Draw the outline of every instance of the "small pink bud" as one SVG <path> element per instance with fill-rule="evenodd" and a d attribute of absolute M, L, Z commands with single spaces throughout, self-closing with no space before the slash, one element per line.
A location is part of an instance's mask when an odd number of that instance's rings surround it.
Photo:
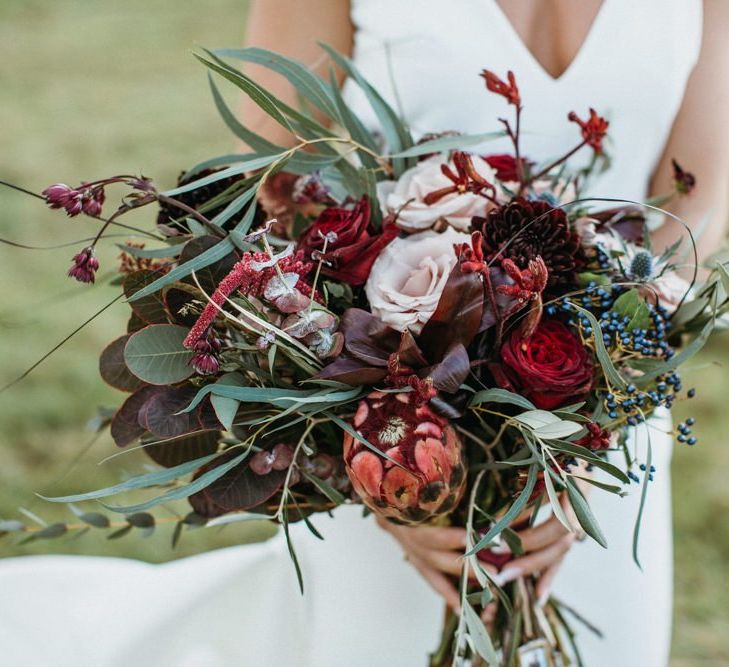
<path fill-rule="evenodd" d="M 91 283 L 95 283 L 95 274 L 99 267 L 99 263 L 94 254 L 94 248 L 89 246 L 73 257 L 73 264 L 68 272 L 68 276 L 73 278 L 80 282 Z"/>
<path fill-rule="evenodd" d="M 103 188 L 90 188 L 92 189 L 87 189 L 83 192 L 82 203 L 83 212 L 88 215 L 94 217 L 98 217 L 102 211 L 102 206 L 105 199 L 105 194 Z"/>
<path fill-rule="evenodd" d="M 77 191 L 64 184 L 60 183 L 49 186 L 41 193 L 44 196 L 49 207 L 55 209 L 64 208 L 71 199 L 79 194 Z"/>
<path fill-rule="evenodd" d="M 278 470 L 279 471 L 288 469 L 293 460 L 293 449 L 289 444 L 280 443 L 275 445 L 272 451 L 274 458 L 272 466 L 274 470 Z"/>
<path fill-rule="evenodd" d="M 249 466 L 254 473 L 258 475 L 266 475 L 270 473 L 273 468 L 275 457 L 274 453 L 271 451 L 263 450 L 258 452 L 251 458 Z"/>

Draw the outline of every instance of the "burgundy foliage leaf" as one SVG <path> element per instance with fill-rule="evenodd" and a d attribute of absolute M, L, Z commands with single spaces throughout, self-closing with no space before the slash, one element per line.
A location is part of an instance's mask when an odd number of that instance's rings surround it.
<path fill-rule="evenodd" d="M 470 368 L 470 362 L 468 354 L 465 347 L 460 343 L 455 343 L 447 352 L 442 361 L 428 369 L 427 374 L 433 381 L 433 386 L 437 389 L 451 394 L 456 393 L 468 375 Z"/>
<path fill-rule="evenodd" d="M 197 279 L 201 286 L 208 294 L 212 294 L 222 280 L 230 273 L 239 257 L 232 250 L 227 256 L 195 272 Z M 204 235 L 194 238 L 186 243 L 180 255 L 179 261 L 180 265 L 190 260 L 219 243 L 219 239 L 211 235 Z M 195 285 L 195 280 L 191 275 L 182 280 L 188 284 Z"/>
<path fill-rule="evenodd" d="M 187 407 L 197 393 L 197 389 L 189 384 L 178 387 L 163 387 L 146 401 L 140 410 L 139 415 L 140 424 L 156 436 L 162 438 L 174 438 L 203 430 L 221 430 L 222 426 L 217 419 L 210 403 L 206 400 L 196 409 L 190 412 L 179 412 Z"/>
<path fill-rule="evenodd" d="M 169 322 L 164 301 L 159 291 L 142 298 L 128 303 L 137 317 L 148 324 L 161 324 Z M 143 288 L 159 278 L 159 272 L 145 269 L 128 274 L 123 280 L 123 290 L 127 299 Z"/>
<path fill-rule="evenodd" d="M 173 438 L 201 430 L 201 426 L 197 416 L 196 411 L 177 413 L 187 407 L 197 393 L 196 389 L 189 385 L 179 387 L 163 387 L 148 399 L 139 411 L 139 420 L 141 425 L 156 436 L 162 438 Z"/>
<path fill-rule="evenodd" d="M 220 435 L 219 431 L 203 431 L 160 443 L 145 446 L 144 451 L 153 460 L 160 465 L 166 467 L 172 467 L 216 452 Z"/>
<path fill-rule="evenodd" d="M 105 348 L 100 357 L 99 362 L 99 371 L 103 380 L 113 387 L 122 391 L 132 392 L 141 387 L 144 383 L 131 373 L 127 367 L 124 360 L 124 348 L 130 336 L 131 335 L 124 335 L 114 340 Z"/>
<path fill-rule="evenodd" d="M 111 421 L 110 432 L 117 446 L 123 447 L 132 443 L 144 434 L 147 430 L 139 423 L 139 413 L 144 404 L 156 393 L 161 390 L 157 387 L 145 385 L 130 395 L 117 411 Z"/>
<path fill-rule="evenodd" d="M 136 315 L 133 311 L 127 323 L 127 333 L 130 334 L 134 333 L 144 328 L 148 324 Z"/>
<path fill-rule="evenodd" d="M 384 380 L 387 375 L 387 369 L 382 367 L 377 367 L 369 366 L 358 360 L 345 357 L 340 357 L 333 362 L 322 369 L 315 377 L 322 379 L 337 381 L 355 386 L 370 384 L 376 384 Z"/>
<path fill-rule="evenodd" d="M 170 317 L 175 323 L 188 327 L 192 327 L 197 320 L 198 315 L 193 312 L 185 314 L 179 312 L 186 306 L 191 303 L 194 299 L 193 295 L 184 290 L 172 287 L 165 292 L 164 299 L 167 310 Z"/>
<path fill-rule="evenodd" d="M 346 310 L 341 319 L 340 330 L 345 335 L 345 348 L 349 354 L 371 366 L 386 366 L 390 354 L 398 349 L 401 341 L 401 334 L 384 323 L 372 314 L 360 309 L 353 308 Z"/>
<path fill-rule="evenodd" d="M 213 518 L 229 512 L 245 510 L 259 506 L 274 495 L 283 485 L 287 474 L 285 470 L 279 471 L 273 470 L 265 475 L 258 475 L 251 471 L 246 460 L 204 489 L 190 496 L 189 501 L 196 513 L 207 518 Z M 217 458 L 214 462 L 202 467 L 196 474 L 195 478 L 215 467 L 224 463 L 240 453 L 238 449 Z"/>
<path fill-rule="evenodd" d="M 431 361 L 443 359 L 448 349 L 457 344 L 467 347 L 478 332 L 480 327 L 484 305 L 484 287 L 480 275 L 476 273 L 464 273 L 457 264 L 452 270 L 434 313 L 423 328 L 418 338 L 418 344 Z"/>

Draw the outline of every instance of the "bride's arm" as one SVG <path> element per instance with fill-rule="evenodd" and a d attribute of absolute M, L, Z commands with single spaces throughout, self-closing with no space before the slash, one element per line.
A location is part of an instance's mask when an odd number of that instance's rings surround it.
<path fill-rule="evenodd" d="M 703 39 L 699 60 L 689 80 L 683 103 L 674 123 L 664 154 L 653 178 L 652 187 L 653 195 L 671 191 L 672 170 L 671 159 L 675 158 L 687 170 L 695 174 L 698 184 L 691 196 L 678 198 L 669 210 L 687 221 L 696 234 L 704 219 L 708 221 L 698 239 L 699 258 L 704 259 L 719 249 L 726 236 L 726 228 L 729 211 L 729 3 L 724 0 L 705 0 Z M 654 246 L 659 252 L 683 236 L 683 229 L 669 221 L 653 235 Z"/>
<path fill-rule="evenodd" d="M 341 53 L 351 54 L 353 31 L 349 13 L 349 2 L 340 0 L 252 0 L 246 26 L 246 45 L 264 48 L 300 61 L 310 66 L 312 70 L 328 78 L 329 61 L 318 43 L 326 43 Z M 242 120 L 246 126 L 279 145 L 290 145 L 293 141 L 291 134 L 258 108 L 256 104 L 246 98 L 242 104 Z M 261 86 L 294 108 L 298 106 L 295 90 L 284 78 L 262 67 L 251 65 L 245 69 Z"/>

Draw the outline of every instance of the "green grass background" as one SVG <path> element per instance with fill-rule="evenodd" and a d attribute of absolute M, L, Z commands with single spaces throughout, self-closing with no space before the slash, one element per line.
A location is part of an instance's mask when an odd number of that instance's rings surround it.
<path fill-rule="evenodd" d="M 142 172 L 168 187 L 181 169 L 209 156 L 230 152 L 234 140 L 219 120 L 209 96 L 203 69 L 190 54 L 195 46 L 234 46 L 242 43 L 246 11 L 245 0 L 188 1 L 150 0 L 2 0 L 0 7 L 0 177 L 38 191 L 54 181 L 73 183 L 117 173 Z M 60 494 L 97 488 L 143 469 L 145 459 L 132 453 L 98 464 L 115 449 L 106 433 L 95 441 L 84 425 L 100 406 L 116 406 L 121 395 L 103 384 L 97 374 L 96 359 L 103 346 L 122 331 L 128 310 L 122 303 L 112 307 L 27 378 L 0 396 L 0 518 L 13 518 L 21 506 L 49 521 L 69 517 L 68 511 L 35 498 L 35 493 Z M 729 522 L 726 518 L 729 510 L 729 413 L 726 409 L 728 338 L 717 338 L 684 376 L 700 390 L 691 404 L 677 406 L 677 416 L 696 415 L 699 446 L 676 448 L 673 467 L 676 544 L 676 605 L 672 666 L 729 665 Z M 63 277 L 78 244 L 62 250 L 30 251 L 0 246 L 0 385 L 10 381 L 117 293 L 108 286 L 85 287 Z M 238 525 L 188 532 L 175 552 L 170 548 L 168 524 L 147 540 L 135 535 L 109 542 L 101 532 L 20 546 L 17 539 L 1 539 L 0 556 L 53 552 L 120 555 L 157 562 L 262 536 L 264 528 Z M 33 245 L 53 245 L 93 235 L 95 223 L 46 210 L 42 204 L 8 190 L 0 190 L 0 236 Z M 116 251 L 113 247 L 101 253 L 102 272 L 114 269 Z M 150 224 L 150 210 L 126 219 L 141 225 Z M 172 519 L 180 508 L 168 507 L 159 514 Z"/>

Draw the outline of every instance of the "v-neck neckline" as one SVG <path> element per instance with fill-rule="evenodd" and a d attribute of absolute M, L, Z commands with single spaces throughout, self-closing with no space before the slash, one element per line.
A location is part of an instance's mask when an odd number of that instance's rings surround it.
<path fill-rule="evenodd" d="M 498 20 L 502 23 L 504 32 L 511 41 L 515 42 L 517 48 L 522 54 L 523 58 L 529 62 L 532 67 L 539 71 L 540 75 L 551 83 L 558 84 L 570 77 L 580 66 L 592 46 L 593 42 L 598 38 L 602 23 L 604 23 L 608 8 L 612 0 L 603 0 L 584 37 L 579 48 L 565 69 L 557 76 L 552 75 L 528 47 L 512 23 L 508 16 L 496 0 L 488 0 Z"/>

